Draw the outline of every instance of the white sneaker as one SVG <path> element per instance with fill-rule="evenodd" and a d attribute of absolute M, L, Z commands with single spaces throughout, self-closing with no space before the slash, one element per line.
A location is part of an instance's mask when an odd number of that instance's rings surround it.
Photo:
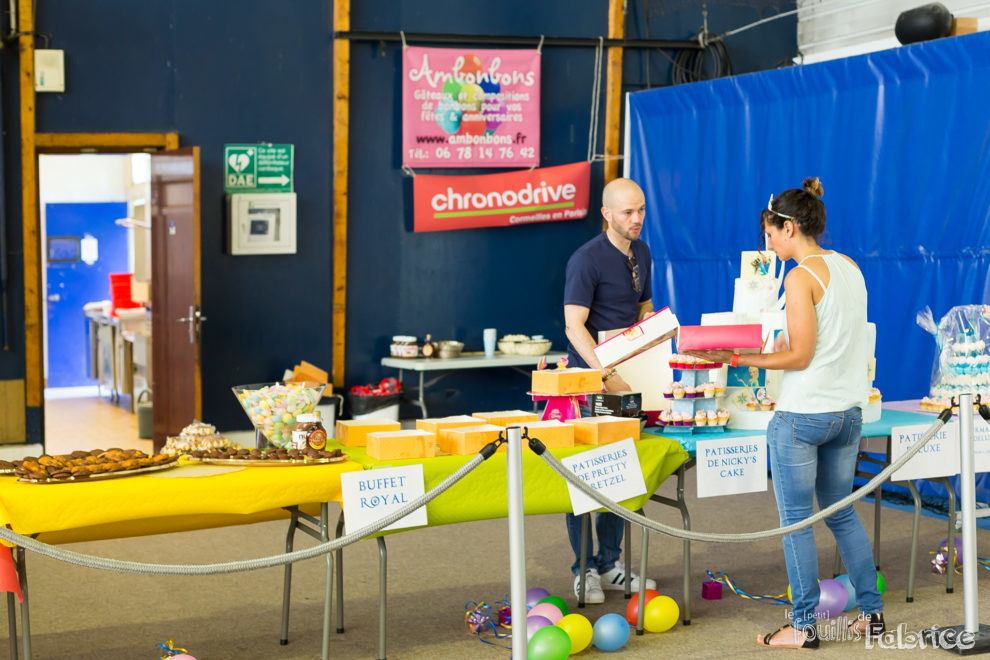
<path fill-rule="evenodd" d="M 600 604 L 604 602 L 605 598 L 599 575 L 595 569 L 588 569 L 585 575 L 585 584 L 584 603 L 589 604 Z M 574 592 L 576 597 L 580 598 L 580 574 L 574 579 Z"/>
<path fill-rule="evenodd" d="M 626 576 L 622 568 L 618 564 L 610 570 L 599 577 L 600 587 L 605 590 L 625 590 Z M 640 578 L 636 573 L 630 573 L 631 583 L 630 588 L 633 593 L 638 592 L 640 587 Z M 656 589 L 656 583 L 654 579 L 646 578 L 646 589 Z"/>

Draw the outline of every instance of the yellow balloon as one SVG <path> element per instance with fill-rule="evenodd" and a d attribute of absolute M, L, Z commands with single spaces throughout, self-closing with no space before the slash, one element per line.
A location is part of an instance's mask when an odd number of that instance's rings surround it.
<path fill-rule="evenodd" d="M 458 100 L 461 105 L 462 111 L 472 111 L 479 112 L 481 109 L 481 105 L 484 99 L 484 91 L 478 84 L 469 84 L 462 87 L 458 95 Z"/>
<path fill-rule="evenodd" d="M 644 627 L 647 631 L 657 633 L 667 631 L 675 625 L 680 615 L 679 608 L 676 602 L 668 596 L 661 595 L 655 597 L 647 602 L 644 614 Z"/>
<path fill-rule="evenodd" d="M 593 632 L 593 626 L 585 616 L 575 613 L 563 617 L 555 624 L 566 632 L 571 641 L 571 647 L 570 656 L 579 653 L 589 646 L 592 640 Z"/>

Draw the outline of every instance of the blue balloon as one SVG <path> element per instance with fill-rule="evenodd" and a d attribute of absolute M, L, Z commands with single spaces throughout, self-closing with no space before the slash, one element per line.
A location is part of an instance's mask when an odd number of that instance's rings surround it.
<path fill-rule="evenodd" d="M 461 122 L 461 111 L 456 100 L 443 100 L 438 104 L 436 112 L 436 122 L 441 129 L 450 134 L 455 134 L 459 130 Z"/>
<path fill-rule="evenodd" d="M 479 84 L 482 89 L 484 93 L 489 94 L 500 93 L 500 83 L 487 80 L 482 80 Z"/>
<path fill-rule="evenodd" d="M 838 582 L 844 586 L 848 595 L 848 601 L 846 606 L 846 610 L 855 608 L 857 604 L 857 599 L 855 590 L 848 575 L 849 574 L 843 574 L 833 578 Z"/>
<path fill-rule="evenodd" d="M 598 649 L 608 652 L 617 650 L 625 644 L 629 636 L 630 627 L 624 617 L 615 613 L 608 613 L 599 618 L 594 624 L 592 642 Z"/>

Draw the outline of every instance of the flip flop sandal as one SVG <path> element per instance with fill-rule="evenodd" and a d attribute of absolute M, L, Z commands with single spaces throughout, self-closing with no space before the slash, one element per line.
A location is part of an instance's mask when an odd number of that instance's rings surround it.
<path fill-rule="evenodd" d="M 797 646 L 792 644 L 786 643 L 773 644 L 772 640 L 784 630 L 792 631 L 793 627 L 789 625 L 785 625 L 773 632 L 762 636 L 762 640 L 757 641 L 766 646 L 774 648 L 812 649 L 818 649 L 820 640 L 817 634 L 809 637 L 807 635 L 802 644 Z"/>
<path fill-rule="evenodd" d="M 882 612 L 869 615 L 861 615 L 846 627 L 850 635 L 860 635 L 868 639 L 876 639 L 882 636 L 886 630 L 883 614 Z M 862 620 L 867 622 L 865 630 L 853 630 Z"/>

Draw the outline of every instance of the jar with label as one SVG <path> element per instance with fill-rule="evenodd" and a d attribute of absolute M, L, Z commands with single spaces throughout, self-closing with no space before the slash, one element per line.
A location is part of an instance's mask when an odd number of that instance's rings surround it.
<path fill-rule="evenodd" d="M 416 358 L 419 354 L 419 348 L 417 344 L 417 338 L 413 336 L 396 335 L 392 337 L 392 343 L 390 347 L 390 353 L 391 357 L 406 358 Z"/>
<path fill-rule="evenodd" d="M 322 450 L 326 447 L 327 437 L 326 431 L 322 424 L 321 414 L 318 410 L 311 413 L 298 415 L 294 426 L 291 432 L 291 444 L 293 449 L 303 450 L 310 448 L 317 450 Z"/>

